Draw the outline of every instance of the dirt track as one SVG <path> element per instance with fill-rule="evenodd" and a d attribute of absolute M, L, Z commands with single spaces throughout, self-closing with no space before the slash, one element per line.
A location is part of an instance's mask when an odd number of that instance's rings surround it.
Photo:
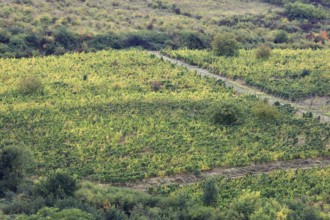
<path fill-rule="evenodd" d="M 119 184 L 118 186 L 130 188 L 143 191 L 147 191 L 149 188 L 154 187 L 170 185 L 174 184 L 181 185 L 185 185 L 202 181 L 204 179 L 213 176 L 224 176 L 230 178 L 239 178 L 244 176 L 248 174 L 254 174 L 256 175 L 266 173 L 277 170 L 288 170 L 305 169 L 309 169 L 319 167 L 326 167 L 330 165 L 330 157 L 322 157 L 324 158 L 308 159 L 297 159 L 289 161 L 279 161 L 268 163 L 260 164 L 256 164 L 248 166 L 240 167 L 231 167 L 215 168 L 211 170 L 202 172 L 198 175 L 190 174 L 181 174 L 170 176 L 147 178 L 147 179 Z"/>
<path fill-rule="evenodd" d="M 205 69 L 200 68 L 196 66 L 190 65 L 182 61 L 175 59 L 173 59 L 167 56 L 163 55 L 159 52 L 153 51 L 149 51 L 150 54 L 154 54 L 159 58 L 161 58 L 166 61 L 168 61 L 174 64 L 185 67 L 192 71 L 195 71 L 202 76 L 210 77 L 213 78 L 224 81 L 227 87 L 231 87 L 239 93 L 244 94 L 248 94 L 255 95 L 262 99 L 266 99 L 272 104 L 278 101 L 283 104 L 289 104 L 297 109 L 297 115 L 301 116 L 304 113 L 308 112 L 312 112 L 315 117 L 319 117 L 321 122 L 330 122 L 330 117 L 314 109 L 310 110 L 309 104 L 301 102 L 301 103 L 292 102 L 288 100 L 286 100 L 270 95 L 258 90 L 259 89 L 249 87 L 237 81 L 234 81 L 218 75 L 212 73 Z"/>

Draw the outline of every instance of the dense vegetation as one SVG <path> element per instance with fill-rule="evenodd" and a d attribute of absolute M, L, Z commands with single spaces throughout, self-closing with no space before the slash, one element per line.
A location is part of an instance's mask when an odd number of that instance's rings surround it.
<path fill-rule="evenodd" d="M 40 192 L 40 188 L 44 189 L 42 182 L 26 183 L 21 187 L 19 196 L 8 193 L 0 206 L 7 215 L 0 214 L 1 219 L 15 215 L 19 219 L 41 220 L 46 218 L 53 219 L 173 219 L 276 219 L 308 220 L 313 219 L 329 219 L 330 168 L 319 169 L 292 171 L 278 171 L 257 176 L 250 175 L 236 179 L 229 179 L 225 177 L 212 178 L 198 184 L 181 187 L 175 185 L 153 189 L 146 193 L 120 188 L 99 186 L 93 183 L 83 182 L 78 184 L 78 188 L 72 190 L 73 193 L 60 197 L 55 193 L 44 197 Z M 58 174 L 55 179 L 53 174 L 42 181 L 44 182 L 57 181 L 61 180 L 62 172 L 57 172 Z M 59 189 L 66 184 L 49 187 L 51 189 Z"/>
<path fill-rule="evenodd" d="M 94 1 L 66 0 L 51 1 L 31 0 L 6 0 L 0 6 L 0 57 L 26 57 L 53 54 L 57 55 L 73 51 L 93 51 L 110 48 L 142 47 L 146 49 L 156 50 L 166 47 L 174 48 L 187 47 L 191 49 L 198 49 L 209 48 L 214 37 L 219 33 L 226 32 L 231 33 L 243 48 L 252 48 L 261 43 L 266 43 L 273 47 L 314 48 L 329 47 L 327 41 L 330 30 L 328 3 L 324 1 L 318 1 L 319 5 L 315 6 L 309 2 L 285 2 L 278 5 L 274 5 L 257 0 L 251 1 L 241 1 L 237 0 L 229 1 L 210 0 L 201 2 L 191 1 L 160 0 L 134 1 L 127 0 L 119 1 L 113 0 L 109 1 L 101 0 Z M 279 30 L 287 35 L 287 41 L 281 42 L 276 40 L 276 36 Z M 313 32 L 312 37 L 308 36 Z"/>
<path fill-rule="evenodd" d="M 317 96 L 330 96 L 330 68 L 329 64 L 330 50 L 280 50 L 276 49 L 270 52 L 267 56 L 263 55 L 266 59 L 259 59 L 260 53 L 260 49 L 256 50 L 240 50 L 240 56 L 234 57 L 219 57 L 208 51 L 194 50 L 165 50 L 162 52 L 175 58 L 181 59 L 191 64 L 197 65 L 208 69 L 212 72 L 235 80 L 238 79 L 244 80 L 247 85 L 253 86 L 274 95 L 293 100 L 297 100 Z"/>
<path fill-rule="evenodd" d="M 33 150 L 37 163 L 36 174 L 43 174 L 49 170 L 57 168 L 67 168 L 70 172 L 99 181 L 116 182 L 194 171 L 206 170 L 216 166 L 228 166 L 247 165 L 253 163 L 328 155 L 329 126 L 310 119 L 297 119 L 293 117 L 292 109 L 285 106 L 255 109 L 261 103 L 257 98 L 250 96 L 237 96 L 234 91 L 213 80 L 203 79 L 183 68 L 176 67 L 142 51 L 131 50 L 127 51 L 104 51 L 96 53 L 66 55 L 59 57 L 50 56 L 43 58 L 19 59 L 6 59 L 0 60 L 1 69 L 0 74 L 3 85 L 0 91 L 2 104 L 0 108 L 0 148 L 12 145 L 24 144 Z M 234 123 L 221 122 L 221 114 L 227 114 L 232 111 Z M 39 85 L 31 91 L 31 80 Z M 224 103 L 232 107 L 223 110 Z M 277 116 L 273 117 L 274 111 Z"/>
<path fill-rule="evenodd" d="M 267 167 L 267 162 L 330 156 L 330 124 L 322 123 L 309 112 L 298 118 L 292 106 L 277 102 L 273 105 L 252 95 L 240 95 L 222 81 L 201 77 L 185 68 L 167 62 L 140 49 L 161 50 L 171 56 L 264 91 L 293 101 L 306 102 L 310 109 L 315 107 L 330 116 L 330 67 L 329 62 L 330 0 L 184 0 L 3 0 L 0 7 L 0 219 L 56 220 L 97 219 L 253 219 L 291 219 L 330 219 L 330 167 L 306 170 L 278 171 L 256 175 L 251 174 L 234 179 L 224 176 L 219 176 L 189 185 L 153 185 L 171 179 L 178 183 L 196 174 L 196 179 L 202 179 L 201 172 L 219 167 L 235 167 L 263 163 L 259 166 Z M 145 181 L 144 192 L 117 187 L 130 185 Z"/>

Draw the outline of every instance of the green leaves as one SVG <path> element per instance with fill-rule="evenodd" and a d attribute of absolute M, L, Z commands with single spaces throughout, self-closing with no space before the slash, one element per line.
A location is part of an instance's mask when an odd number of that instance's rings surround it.
<path fill-rule="evenodd" d="M 135 50 L 124 51 L 103 51 L 95 53 L 68 54 L 63 56 L 12 60 L 0 60 L 0 75 L 8 86 L 0 87 L 0 93 L 3 97 L 0 107 L 0 148 L 22 142 L 31 148 L 35 156 L 37 165 L 36 174 L 45 175 L 47 171 L 59 168 L 65 169 L 80 176 L 100 181 L 119 182 L 156 176 L 177 174 L 187 172 L 198 172 L 218 166 L 233 166 L 298 157 L 315 157 L 323 154 L 329 134 L 327 125 L 321 125 L 310 120 L 301 120 L 293 119 L 292 113 L 280 119 L 272 126 L 254 116 L 252 109 L 259 101 L 251 96 L 237 96 L 232 89 L 226 88 L 214 80 L 201 77 L 192 72 L 152 57 L 146 52 Z M 234 117 L 237 106 L 239 126 L 215 125 L 212 119 L 219 107 L 219 103 L 234 103 Z M 29 74 L 42 79 L 45 95 L 36 94 L 27 96 L 16 95 L 16 85 Z M 208 65 L 211 61 L 214 68 L 220 62 L 230 75 L 226 58 L 218 58 L 205 51 L 177 51 L 172 53 L 191 54 L 191 59 L 196 59 L 197 63 Z M 240 72 L 247 71 L 246 67 L 239 66 L 237 58 L 230 58 Z M 161 89 L 155 92 L 151 82 L 161 82 Z M 88 74 L 88 80 L 81 79 L 84 74 Z M 309 78 L 313 72 L 303 78 Z"/>

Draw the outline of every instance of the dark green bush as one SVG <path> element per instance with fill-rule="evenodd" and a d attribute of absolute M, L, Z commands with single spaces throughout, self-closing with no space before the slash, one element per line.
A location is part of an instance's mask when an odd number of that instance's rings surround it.
<path fill-rule="evenodd" d="M 4 148 L 0 151 L 0 196 L 4 194 L 5 191 L 16 191 L 18 186 L 21 182 L 25 175 L 27 170 L 31 167 L 33 160 L 32 153 L 27 147 L 23 146 L 18 146 L 14 145 L 12 146 L 8 146 Z"/>
<path fill-rule="evenodd" d="M 0 30 L 0 43 L 4 43 L 5 44 L 9 43 L 10 39 L 10 35 L 8 31 Z"/>
<path fill-rule="evenodd" d="M 96 50 L 100 50 L 109 48 L 120 49 L 124 47 L 123 43 L 123 39 L 119 36 L 115 34 L 111 33 L 110 33 L 103 35 L 99 35 L 94 37 L 88 41 L 88 44 L 90 48 L 95 48 Z"/>
<path fill-rule="evenodd" d="M 165 33 L 150 31 L 139 31 L 141 32 L 136 32 L 128 34 L 126 38 L 124 43 L 125 47 L 141 47 L 145 49 L 156 50 L 158 50 L 164 47 L 166 42 L 170 40 L 170 37 Z"/>
<path fill-rule="evenodd" d="M 218 190 L 216 186 L 216 179 L 212 178 L 210 178 L 205 181 L 203 185 L 203 189 L 202 200 L 204 205 L 208 206 L 212 205 L 215 206 L 217 202 L 218 196 Z"/>
<path fill-rule="evenodd" d="M 77 34 L 73 34 L 75 33 L 69 31 L 65 28 L 61 27 L 61 28 L 54 30 L 53 33 L 56 42 L 63 47 L 68 50 L 76 50 L 78 49 L 80 45 L 79 42 L 80 42 Z"/>
<path fill-rule="evenodd" d="M 74 177 L 68 173 L 63 171 L 57 170 L 57 171 L 50 173 L 45 180 L 41 181 L 37 189 L 40 195 L 45 196 L 53 196 L 54 198 L 58 198 L 62 199 L 71 196 L 73 196 L 74 193 L 78 188 L 76 177 Z"/>
<path fill-rule="evenodd" d="M 239 54 L 239 48 L 237 40 L 236 40 L 234 35 L 225 33 L 227 34 L 221 34 L 216 36 L 212 42 L 212 49 L 216 56 L 238 56 Z"/>
<path fill-rule="evenodd" d="M 128 218 L 123 211 L 119 210 L 115 208 L 111 208 L 105 212 L 105 219 L 108 220 L 116 219 L 117 220 L 123 220 L 128 219 Z"/>
<path fill-rule="evenodd" d="M 207 39 L 207 37 L 199 33 L 193 32 L 183 32 L 178 36 L 180 37 L 181 45 L 179 46 L 184 47 L 185 47 L 189 49 L 204 49 L 209 47 L 209 39 Z"/>
<path fill-rule="evenodd" d="M 215 124 L 226 125 L 233 125 L 238 123 L 239 122 L 240 112 L 239 108 L 234 104 L 228 103 L 224 103 L 218 107 L 213 116 L 213 121 Z"/>
<path fill-rule="evenodd" d="M 282 31 L 278 31 L 275 36 L 274 43 L 278 44 L 279 43 L 284 43 L 288 42 L 289 38 L 288 39 L 288 34 L 284 31 L 280 30 Z"/>
<path fill-rule="evenodd" d="M 285 12 L 287 16 L 291 19 L 325 19 L 328 17 L 327 13 L 324 9 L 315 7 L 314 5 L 301 3 L 302 2 L 296 2 L 292 3 L 289 3 L 285 5 Z"/>

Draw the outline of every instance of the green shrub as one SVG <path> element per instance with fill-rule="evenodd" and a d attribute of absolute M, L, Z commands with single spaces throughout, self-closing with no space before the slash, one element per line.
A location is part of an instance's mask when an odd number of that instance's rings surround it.
<path fill-rule="evenodd" d="M 299 2 L 295 2 L 293 3 L 289 3 L 285 5 L 285 12 L 290 19 L 325 19 L 328 17 L 326 12 L 325 10 L 321 8 L 317 8 L 314 6 L 310 4 L 306 4 Z"/>
<path fill-rule="evenodd" d="M 23 94 L 24 95 L 29 95 L 37 93 L 43 93 L 44 89 L 44 86 L 40 80 L 41 79 L 35 78 L 37 77 L 29 76 L 31 77 L 22 78 L 19 83 L 18 85 L 18 89 L 19 93 Z"/>
<path fill-rule="evenodd" d="M 226 125 L 232 125 L 238 123 L 240 114 L 240 110 L 239 109 L 236 105 L 229 103 L 223 103 L 216 111 L 214 115 L 213 116 L 213 120 L 215 124 Z"/>
<path fill-rule="evenodd" d="M 267 59 L 271 56 L 271 52 L 272 52 L 271 48 L 265 45 L 262 45 L 258 47 L 256 51 L 256 55 L 255 53 L 257 59 Z"/>
<path fill-rule="evenodd" d="M 228 209 L 226 215 L 226 219 L 249 219 L 250 215 L 256 210 L 260 208 L 261 202 L 260 192 L 257 192 L 243 191 L 241 195 L 233 200 Z"/>
<path fill-rule="evenodd" d="M 113 33 L 109 33 L 104 35 L 98 35 L 91 38 L 93 39 L 88 40 L 88 43 L 89 47 L 94 48 L 97 50 L 100 50 L 109 48 L 120 49 L 124 47 L 123 43 L 123 39 L 118 35 Z"/>
<path fill-rule="evenodd" d="M 288 42 L 289 38 L 288 39 L 288 34 L 284 31 L 280 30 L 282 31 L 278 31 L 275 36 L 274 43 L 278 44 L 279 43 L 284 43 Z"/>
<path fill-rule="evenodd" d="M 27 171 L 31 166 L 33 160 L 31 151 L 27 147 L 23 146 L 18 146 L 14 145 L 12 146 L 8 146 L 4 148 L 0 151 L 0 195 L 3 195 L 5 191 L 16 191 L 18 186 L 24 177 Z"/>
<path fill-rule="evenodd" d="M 166 42 L 170 40 L 168 34 L 164 33 L 149 31 L 138 31 L 140 32 L 129 33 L 126 38 L 124 42 L 125 42 L 125 47 L 141 47 L 145 49 L 154 50 L 158 50 L 164 47 L 165 43 Z"/>
<path fill-rule="evenodd" d="M 269 121 L 277 119 L 280 117 L 280 114 L 275 107 L 271 106 L 266 103 L 264 103 L 262 102 L 253 107 L 252 111 L 259 119 L 265 121 Z"/>
<path fill-rule="evenodd" d="M 58 198 L 62 199 L 71 196 L 73 196 L 74 193 L 78 188 L 76 177 L 71 176 L 71 175 L 66 172 L 60 170 L 56 170 L 58 171 L 53 172 L 48 175 L 46 179 L 41 181 L 37 189 L 42 196 L 53 196 L 54 198 Z"/>
<path fill-rule="evenodd" d="M 119 210 L 115 208 L 111 208 L 105 212 L 105 219 L 110 219 L 123 220 L 128 219 L 123 211 Z"/>
<path fill-rule="evenodd" d="M 186 32 L 181 32 L 179 37 L 181 42 L 181 47 L 185 47 L 189 49 L 204 49 L 209 47 L 209 39 L 205 38 L 207 37 L 197 32 L 190 32 L 184 31 Z"/>
<path fill-rule="evenodd" d="M 289 214 L 291 210 L 288 209 L 287 206 L 281 204 L 274 199 L 269 199 L 262 203 L 262 207 L 261 207 L 249 216 L 249 219 L 253 220 L 268 219 L 287 219 L 287 215 Z"/>
<path fill-rule="evenodd" d="M 10 33 L 6 32 L 8 31 L 0 30 L 0 43 L 8 44 L 10 40 Z"/>
<path fill-rule="evenodd" d="M 79 45 L 79 39 L 78 35 L 70 31 L 63 27 L 62 27 L 53 31 L 53 34 L 56 42 L 62 46 L 64 48 L 68 50 L 74 50 L 78 49 Z"/>
<path fill-rule="evenodd" d="M 234 35 L 225 33 L 227 34 L 225 34 L 217 35 L 212 42 L 212 49 L 214 53 L 218 56 L 228 56 L 226 57 L 234 56 L 238 56 L 239 54 L 239 48 L 237 40 L 236 40 Z"/>
<path fill-rule="evenodd" d="M 203 185 L 203 191 L 202 200 L 204 205 L 208 206 L 212 205 L 216 205 L 218 197 L 218 190 L 215 183 L 216 183 L 216 180 L 212 178 L 210 178 L 205 181 Z"/>
<path fill-rule="evenodd" d="M 57 208 L 53 208 L 45 207 L 37 212 L 35 215 L 28 216 L 24 215 L 19 216 L 18 219 L 25 220 L 35 220 L 54 219 L 77 220 L 77 219 L 82 220 L 89 220 L 94 219 L 90 214 L 83 211 L 79 209 L 70 209 L 60 210 Z"/>

